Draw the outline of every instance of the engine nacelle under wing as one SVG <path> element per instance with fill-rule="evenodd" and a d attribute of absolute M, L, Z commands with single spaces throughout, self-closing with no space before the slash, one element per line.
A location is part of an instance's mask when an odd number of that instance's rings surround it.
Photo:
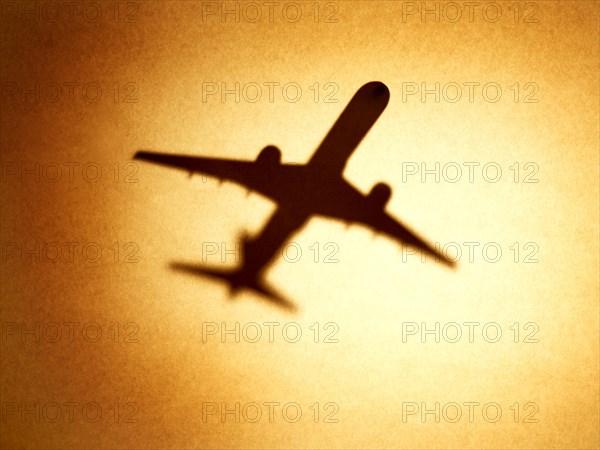
<path fill-rule="evenodd" d="M 375 207 L 379 209 L 384 209 L 390 198 L 392 192 L 390 186 L 384 183 L 377 183 L 371 190 L 368 195 L 369 203 Z"/>
<path fill-rule="evenodd" d="M 281 162 L 281 151 L 277 147 L 273 146 L 267 146 L 261 150 L 256 160 L 258 164 L 267 166 L 272 167 L 279 165 Z"/>

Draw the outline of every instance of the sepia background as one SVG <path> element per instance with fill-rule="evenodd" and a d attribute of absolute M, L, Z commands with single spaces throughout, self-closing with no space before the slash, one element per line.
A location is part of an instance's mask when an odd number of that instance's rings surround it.
<path fill-rule="evenodd" d="M 599 448 L 598 291 L 599 7 L 595 1 L 466 3 L 378 1 L 218 2 L 185 1 L 87 2 L 2 2 L 1 195 L 1 442 L 3 448 Z M 268 144 L 279 146 L 284 162 L 306 162 L 357 89 L 368 81 L 384 81 L 391 93 L 389 105 L 349 161 L 343 176 L 365 194 L 380 180 L 394 189 L 386 211 L 453 255 L 461 248 L 456 271 L 402 251 L 401 246 L 366 229 L 316 217 L 292 237 L 288 255 L 275 257 L 267 281 L 295 303 L 299 310 L 291 314 L 244 290 L 232 299 L 222 282 L 170 271 L 173 260 L 234 267 L 234 255 L 211 252 L 216 248 L 231 250 L 242 232 L 258 233 L 275 207 L 271 202 L 234 184 L 131 160 L 137 149 L 251 160 Z M 467 323 L 478 322 L 470 343 Z M 461 326 L 462 337 L 453 343 L 456 325 Z M 262 338 L 253 343 L 256 327 L 260 326 Z"/>

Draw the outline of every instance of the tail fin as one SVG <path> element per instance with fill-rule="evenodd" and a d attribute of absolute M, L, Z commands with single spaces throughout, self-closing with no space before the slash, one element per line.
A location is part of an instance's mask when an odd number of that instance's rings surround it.
<path fill-rule="evenodd" d="M 208 268 L 200 265 L 195 265 L 183 263 L 171 263 L 170 267 L 174 270 L 188 273 L 194 275 L 206 276 L 224 281 L 228 284 L 231 296 L 234 296 L 239 290 L 244 288 L 252 290 L 260 294 L 270 301 L 284 308 L 291 310 L 295 310 L 296 306 L 277 292 L 258 280 L 254 277 L 247 276 L 240 270 L 231 270 L 227 271 Z"/>

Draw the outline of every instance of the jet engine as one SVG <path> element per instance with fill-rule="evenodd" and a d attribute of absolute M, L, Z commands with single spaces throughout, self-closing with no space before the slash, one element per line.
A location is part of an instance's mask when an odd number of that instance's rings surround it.
<path fill-rule="evenodd" d="M 281 161 L 281 151 L 277 147 L 273 146 L 268 146 L 261 150 L 256 160 L 258 164 L 263 165 L 270 167 L 279 165 Z"/>
<path fill-rule="evenodd" d="M 371 190 L 368 195 L 369 203 L 379 209 L 384 209 L 391 196 L 391 188 L 387 184 L 383 183 L 377 183 Z"/>

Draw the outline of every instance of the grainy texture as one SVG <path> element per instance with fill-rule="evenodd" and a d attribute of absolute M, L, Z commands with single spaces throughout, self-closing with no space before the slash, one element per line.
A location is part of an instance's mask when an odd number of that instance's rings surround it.
<path fill-rule="evenodd" d="M 256 3 L 177 1 L 19 3 L 2 1 L 1 138 L 2 177 L 1 238 L 1 447 L 6 448 L 598 448 L 598 283 L 599 17 L 598 2 L 491 2 L 470 9 L 466 3 L 374 1 L 319 2 L 297 2 Z M 296 264 L 279 257 L 267 273 L 268 280 L 297 304 L 299 313 L 282 312 L 253 294 L 242 292 L 232 301 L 221 283 L 170 271 L 171 261 L 201 262 L 212 242 L 232 250 L 241 231 L 259 232 L 274 206 L 237 186 L 144 163 L 128 165 L 138 149 L 253 160 L 268 143 L 281 147 L 284 161 L 305 163 L 359 86 L 374 79 L 386 83 L 392 95 L 388 107 L 350 159 L 344 177 L 365 193 L 380 180 L 394 189 L 387 210 L 435 243 L 458 243 L 462 253 L 455 271 L 401 252 L 399 245 L 361 229 L 317 217 L 292 238 L 287 260 L 302 252 Z M 295 321 L 303 333 L 298 343 L 288 343 L 281 329 Z M 208 266 L 235 265 L 234 256 L 205 255 Z M 430 333 L 422 343 L 421 330 L 439 322 L 439 344 Z M 240 342 L 231 333 L 222 344 L 221 327 L 233 330 L 239 322 Z M 439 171 L 422 179 L 422 162 Z M 478 322 L 471 344 L 465 322 Z M 302 418 L 290 424 L 295 415 L 292 401 L 302 407 Z M 259 323 L 263 337 L 254 344 L 255 329 L 249 323 Z M 272 343 L 265 322 L 277 322 Z M 337 325 L 337 343 L 323 342 Z M 336 264 L 323 261 L 337 245 Z M 495 321 L 503 334 L 494 344 L 495 325 L 483 327 Z M 463 337 L 454 344 L 455 325 L 460 324 Z M 267 402 L 278 402 L 271 422 Z M 471 424 L 467 402 L 477 402 Z M 502 415 L 495 424 L 494 404 L 501 405 Z M 424 6 L 442 15 L 420 15 Z M 523 342 L 538 327 L 534 342 Z"/>

